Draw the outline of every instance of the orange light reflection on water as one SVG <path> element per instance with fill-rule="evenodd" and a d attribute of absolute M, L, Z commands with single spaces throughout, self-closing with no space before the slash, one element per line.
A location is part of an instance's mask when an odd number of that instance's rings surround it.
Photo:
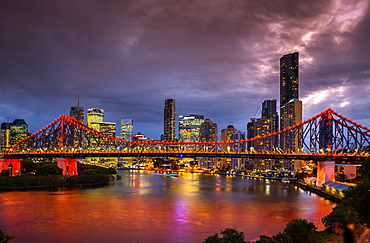
<path fill-rule="evenodd" d="M 293 186 L 271 181 L 245 179 L 237 177 L 223 177 L 215 175 L 183 174 L 176 178 L 157 176 L 141 172 L 120 172 L 123 179 L 108 187 L 53 191 L 3 192 L 0 198 L 0 225 L 4 231 L 12 235 L 16 235 L 18 242 L 30 241 L 49 242 L 55 241 L 62 242 L 98 242 L 103 237 L 108 242 L 163 242 L 164 238 L 168 242 L 202 242 L 206 237 L 214 234 L 225 228 L 234 227 L 244 232 L 247 240 L 254 240 L 260 235 L 264 234 L 271 235 L 282 231 L 285 227 L 286 223 L 295 218 L 307 218 L 322 230 L 321 218 L 329 213 L 335 204 L 316 196 L 297 189 Z"/>

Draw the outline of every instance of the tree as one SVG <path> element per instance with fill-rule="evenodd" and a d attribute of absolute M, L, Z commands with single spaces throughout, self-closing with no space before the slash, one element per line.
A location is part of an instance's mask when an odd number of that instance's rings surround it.
<path fill-rule="evenodd" d="M 276 242 L 283 243 L 292 243 L 293 241 L 292 237 L 285 233 L 279 233 L 272 237 L 274 240 L 276 240 Z"/>
<path fill-rule="evenodd" d="M 366 223 L 369 227 L 370 223 L 370 209 L 369 211 L 370 205 L 370 157 L 363 161 L 360 170 L 361 176 L 362 174 L 362 179 L 357 186 L 343 192 L 345 196 L 341 203 L 349 207 L 353 207 L 354 211 L 358 214 L 358 219 L 360 223 Z"/>
<path fill-rule="evenodd" d="M 258 240 L 254 243 L 277 243 L 279 242 L 271 237 L 265 235 L 261 235 L 259 240 Z"/>
<path fill-rule="evenodd" d="M 35 174 L 37 176 L 55 175 L 60 175 L 62 173 L 62 169 L 61 169 L 55 164 L 44 163 L 37 167 Z"/>
<path fill-rule="evenodd" d="M 344 197 L 341 203 L 335 207 L 331 213 L 323 219 L 323 223 L 329 229 L 333 229 L 333 223 L 339 223 L 340 228 L 343 230 L 346 224 L 346 216 L 349 211 L 351 211 L 351 220 L 355 223 L 366 223 L 369 227 L 370 223 L 370 164 L 370 158 L 363 161 L 360 170 L 360 174 L 362 175 L 362 179 L 357 186 L 344 191 Z"/>
<path fill-rule="evenodd" d="M 246 243 L 244 235 L 244 233 L 239 231 L 235 228 L 226 228 L 223 230 L 221 230 L 221 234 L 224 237 L 220 238 L 217 233 L 215 235 L 207 237 L 203 243 Z"/>
<path fill-rule="evenodd" d="M 4 232 L 0 229 L 0 241 L 1 243 L 5 243 L 12 239 L 16 238 L 15 236 L 11 236 Z"/>
<path fill-rule="evenodd" d="M 36 168 L 37 168 L 37 164 L 32 161 L 33 160 L 26 159 L 22 159 L 21 162 L 21 170 L 22 174 L 29 174 L 33 172 L 35 172 Z"/>
<path fill-rule="evenodd" d="M 205 243 L 216 243 L 220 242 L 221 238 L 219 237 L 217 233 L 216 234 L 208 237 L 202 242 Z"/>
<path fill-rule="evenodd" d="M 322 222 L 327 229 L 335 233 L 340 233 L 343 231 L 346 224 L 346 217 L 348 213 L 349 212 L 353 212 L 352 215 L 356 222 L 357 222 L 358 214 L 355 212 L 353 207 L 341 203 L 334 207 L 332 212 L 328 215 L 323 218 Z"/>
<path fill-rule="evenodd" d="M 305 219 L 294 219 L 289 222 L 283 232 L 290 236 L 293 240 L 293 242 L 300 242 L 304 243 L 305 242 L 309 242 L 309 237 L 312 232 L 312 231 L 316 231 L 317 227 L 311 222 L 309 222 Z"/>

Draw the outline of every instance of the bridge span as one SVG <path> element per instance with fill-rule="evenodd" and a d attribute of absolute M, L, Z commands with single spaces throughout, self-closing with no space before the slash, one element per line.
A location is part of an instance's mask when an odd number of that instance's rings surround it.
<path fill-rule="evenodd" d="M 357 123 L 330 109 L 328 109 L 303 122 L 280 131 L 254 137 L 249 139 L 229 141 L 203 141 L 199 142 L 163 141 L 136 141 L 123 139 L 106 135 L 91 128 L 71 117 L 62 115 L 58 118 L 37 132 L 19 141 L 12 147 L 0 154 L 0 170 L 5 169 L 11 164 L 18 169 L 18 161 L 25 158 L 58 158 L 58 163 L 63 169 L 65 174 L 77 174 L 77 168 L 75 164 L 78 159 L 89 157 L 163 157 L 190 158 L 194 157 L 223 158 L 273 159 L 282 160 L 312 160 L 322 164 L 333 161 L 337 163 L 358 164 L 369 156 L 370 140 L 370 129 Z M 271 141 L 276 141 L 275 146 L 261 146 L 254 148 L 249 144 L 272 144 Z M 74 167 L 70 171 L 64 167 Z"/>

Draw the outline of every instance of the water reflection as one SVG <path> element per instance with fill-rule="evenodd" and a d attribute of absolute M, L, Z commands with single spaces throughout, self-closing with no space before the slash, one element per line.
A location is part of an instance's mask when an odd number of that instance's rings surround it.
<path fill-rule="evenodd" d="M 122 179 L 107 187 L 48 191 L 8 192 L 1 193 L 0 222 L 0 228 L 12 235 L 16 235 L 14 242 L 50 242 L 58 239 L 58 242 L 165 242 L 201 242 L 207 237 L 227 227 L 235 227 L 244 232 L 247 240 L 252 240 L 262 234 L 274 234 L 283 230 L 287 222 L 294 218 L 306 218 L 322 229 L 321 218 L 329 213 L 334 204 L 321 198 L 298 189 L 290 184 L 284 184 L 280 182 L 249 179 L 238 177 L 228 177 L 217 175 L 182 174 L 178 177 L 166 177 L 143 172 L 120 171 Z"/>

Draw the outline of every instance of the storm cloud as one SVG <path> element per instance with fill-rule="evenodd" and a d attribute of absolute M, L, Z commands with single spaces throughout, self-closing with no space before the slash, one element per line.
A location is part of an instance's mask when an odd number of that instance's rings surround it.
<path fill-rule="evenodd" d="M 283 0 L 267 1 L 231 0 L 178 1 L 168 0 L 134 0 L 130 1 L 76 0 L 55 1 L 39 0 L 0 0 L 0 117 L 2 121 L 24 118 L 29 125 L 31 133 L 38 130 L 63 114 L 69 115 L 70 106 L 76 105 L 77 93 L 81 93 L 81 105 L 86 109 L 94 107 L 105 109 L 105 120 L 118 123 L 123 118 L 134 118 L 134 132 L 141 132 L 153 139 L 158 139 L 163 131 L 163 114 L 164 100 L 168 98 L 176 99 L 176 115 L 202 114 L 217 123 L 221 130 L 231 123 L 239 130 L 245 131 L 247 123 L 265 99 L 279 99 L 279 60 L 281 56 L 294 52 L 300 52 L 300 98 L 303 102 L 304 120 L 330 107 L 365 126 L 370 127 L 370 15 L 368 0 L 298 1 Z"/>

